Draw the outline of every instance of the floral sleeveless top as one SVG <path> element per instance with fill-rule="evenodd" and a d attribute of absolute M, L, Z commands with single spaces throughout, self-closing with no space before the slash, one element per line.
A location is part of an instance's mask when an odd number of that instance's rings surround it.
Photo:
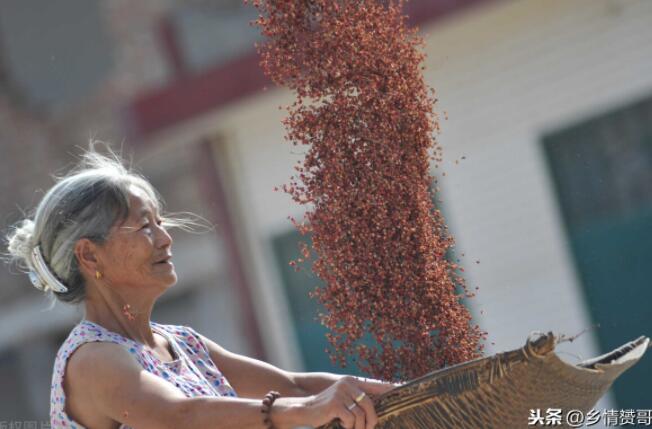
<path fill-rule="evenodd" d="M 210 358 L 208 348 L 197 333 L 192 328 L 184 326 L 166 325 L 151 322 L 152 330 L 166 338 L 176 356 L 172 362 L 165 362 L 160 360 L 140 343 L 124 337 L 90 321 L 84 320 L 75 326 L 59 350 L 55 360 L 51 388 L 50 420 L 52 429 L 87 429 L 67 415 L 65 411 L 65 395 L 63 387 L 63 378 L 67 359 L 82 344 L 90 342 L 110 342 L 123 345 L 134 357 L 145 370 L 164 379 L 174 385 L 188 397 L 211 396 L 237 396 L 234 390 Z M 132 429 L 123 424 L 119 429 Z"/>

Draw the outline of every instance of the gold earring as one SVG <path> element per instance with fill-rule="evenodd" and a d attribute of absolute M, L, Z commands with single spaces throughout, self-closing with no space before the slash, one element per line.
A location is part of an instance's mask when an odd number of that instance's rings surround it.
<path fill-rule="evenodd" d="M 102 278 L 102 276 L 101 272 L 97 271 L 96 270 L 95 277 L 98 280 Z"/>

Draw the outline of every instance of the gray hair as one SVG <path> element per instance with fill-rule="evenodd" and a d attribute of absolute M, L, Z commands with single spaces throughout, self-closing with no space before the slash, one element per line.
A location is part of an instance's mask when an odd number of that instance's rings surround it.
<path fill-rule="evenodd" d="M 129 187 L 136 186 L 147 194 L 160 212 L 162 207 L 162 199 L 150 183 L 143 177 L 124 165 L 120 158 L 108 148 L 108 156 L 95 151 L 95 146 L 92 142 L 90 149 L 84 153 L 78 166 L 64 176 L 57 179 L 57 183 L 48 191 L 37 206 L 33 219 L 27 218 L 15 226 L 7 236 L 10 259 L 29 272 L 33 284 L 40 289 L 51 292 L 61 301 L 71 303 L 81 303 L 86 297 L 85 283 L 74 250 L 77 241 L 83 238 L 89 239 L 99 244 L 105 243 L 111 227 L 127 218 L 129 214 Z M 191 220 L 164 218 L 164 225 L 190 229 L 196 223 Z M 39 249 L 44 261 L 55 278 L 43 276 L 35 257 L 35 250 Z M 64 288 L 50 284 L 58 280 Z"/>

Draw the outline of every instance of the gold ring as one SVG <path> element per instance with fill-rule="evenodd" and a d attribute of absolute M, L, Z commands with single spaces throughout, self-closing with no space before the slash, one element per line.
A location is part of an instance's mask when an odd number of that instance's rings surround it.
<path fill-rule="evenodd" d="M 358 403 L 365 398 L 366 395 L 365 392 L 362 392 L 361 394 L 354 399 L 355 403 Z"/>
<path fill-rule="evenodd" d="M 350 411 L 352 411 L 358 404 L 355 402 L 350 405 L 346 408 Z"/>

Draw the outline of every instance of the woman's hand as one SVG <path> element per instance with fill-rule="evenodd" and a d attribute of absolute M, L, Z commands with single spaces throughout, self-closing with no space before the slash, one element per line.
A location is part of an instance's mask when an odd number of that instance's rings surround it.
<path fill-rule="evenodd" d="M 272 408 L 272 421 L 276 422 L 276 416 L 281 420 L 285 420 L 280 416 L 285 412 L 293 409 L 296 413 L 296 423 L 316 427 L 326 424 L 336 419 L 340 420 L 342 426 L 347 429 L 373 429 L 378 421 L 372 400 L 373 396 L 381 394 L 397 386 L 393 384 L 347 376 L 340 379 L 318 394 L 301 398 L 279 398 Z"/>

